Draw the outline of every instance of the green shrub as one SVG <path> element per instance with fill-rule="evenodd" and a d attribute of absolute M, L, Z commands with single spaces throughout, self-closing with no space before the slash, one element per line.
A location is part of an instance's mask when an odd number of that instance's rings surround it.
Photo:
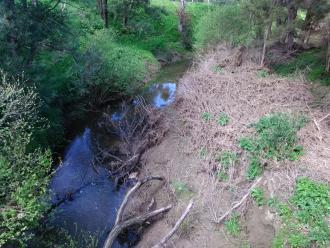
<path fill-rule="evenodd" d="M 291 247 L 309 247 L 313 246 L 320 247 L 329 247 L 330 243 L 330 229 L 328 221 L 330 216 L 330 187 L 325 184 L 312 181 L 307 178 L 298 178 L 293 196 L 289 200 L 288 204 L 277 202 L 273 205 L 281 217 L 282 221 L 281 230 L 276 235 L 273 241 L 273 247 L 283 247 L 286 243 Z"/>
<path fill-rule="evenodd" d="M 222 166 L 222 167 L 227 169 L 231 166 L 235 164 L 237 160 L 237 155 L 234 153 L 230 151 L 225 151 L 221 153 L 216 157 L 216 161 L 220 163 Z"/>
<path fill-rule="evenodd" d="M 219 181 L 227 181 L 228 179 L 229 178 L 227 173 L 223 171 L 220 171 L 216 173 L 216 176 Z"/>
<path fill-rule="evenodd" d="M 196 48 L 203 48 L 209 45 L 213 45 L 218 43 L 225 42 L 229 43 L 233 45 L 249 45 L 254 39 L 255 35 L 254 31 L 252 27 L 246 19 L 242 19 L 242 11 L 239 5 L 225 5 L 216 8 L 210 11 L 203 16 L 197 26 L 195 35 L 196 43 Z"/>
<path fill-rule="evenodd" d="M 247 177 L 249 180 L 253 180 L 262 173 L 262 166 L 260 161 L 269 159 L 278 160 L 288 159 L 291 160 L 297 160 L 303 153 L 303 147 L 296 144 L 297 142 L 297 131 L 303 127 L 307 120 L 303 116 L 293 117 L 283 113 L 277 113 L 260 118 L 258 122 L 253 125 L 256 131 L 256 137 L 247 137 L 240 139 L 239 143 L 240 147 L 247 151 L 250 155 L 250 164 L 247 173 Z"/>
<path fill-rule="evenodd" d="M 228 125 L 228 124 L 230 120 L 229 116 L 225 113 L 224 112 L 222 113 L 218 116 L 217 122 L 220 126 L 224 126 Z"/>
<path fill-rule="evenodd" d="M 35 88 L 25 88 L 23 83 L 11 78 L 7 78 L 5 74 L 0 74 L 0 181 L 0 204 L 1 208 L 0 215 L 0 247 L 10 242 L 16 247 L 24 244 L 32 236 L 31 229 L 37 227 L 40 219 L 47 207 L 45 198 L 51 166 L 51 155 L 50 151 L 43 151 L 39 149 L 28 149 L 33 132 L 39 128 L 45 128 L 45 121 L 39 117 L 39 113 L 40 101 L 37 96 Z"/>
<path fill-rule="evenodd" d="M 330 79 L 329 75 L 325 72 L 325 56 L 326 52 L 321 49 L 314 49 L 309 51 L 303 52 L 299 54 L 294 58 L 286 63 L 282 64 L 276 64 L 271 66 L 277 74 L 284 76 L 288 76 L 292 75 L 298 71 L 302 71 L 302 72 L 306 73 L 307 79 L 311 81 L 318 81 L 326 85 L 330 85 Z"/>
<path fill-rule="evenodd" d="M 231 235 L 235 237 L 239 236 L 241 231 L 240 225 L 239 222 L 239 216 L 236 214 L 232 214 L 230 218 L 224 223 L 226 231 Z"/>
<path fill-rule="evenodd" d="M 297 131 L 303 127 L 307 120 L 303 117 L 292 117 L 286 114 L 280 113 L 274 113 L 276 114 L 269 115 L 262 118 L 255 124 L 253 126 L 256 131 L 256 137 L 248 138 L 242 138 L 240 141 L 240 146 L 255 156 L 258 157 L 269 159 L 269 158 L 277 160 L 288 159 L 295 159 L 302 154 L 302 147 L 296 145 L 297 141 Z"/>
<path fill-rule="evenodd" d="M 269 72 L 268 71 L 263 69 L 263 70 L 258 71 L 257 75 L 260 77 L 265 78 L 269 76 Z"/>
<path fill-rule="evenodd" d="M 134 47 L 123 46 L 115 42 L 112 33 L 108 31 L 100 31 L 89 37 L 89 38 L 86 42 L 84 55 L 82 58 L 83 64 L 81 65 L 80 72 L 80 80 L 76 86 L 81 95 L 95 94 L 98 99 L 102 94 L 107 100 L 109 96 L 117 95 L 117 97 L 123 95 L 131 95 L 143 86 L 142 82 L 148 77 L 148 66 L 153 65 L 158 66 L 158 63 L 150 52 L 139 50 Z"/>
<path fill-rule="evenodd" d="M 207 122 L 208 120 L 209 122 L 212 118 L 212 114 L 209 112 L 206 111 L 202 113 L 202 119 Z"/>
<path fill-rule="evenodd" d="M 255 188 L 251 191 L 251 195 L 253 199 L 254 199 L 258 206 L 261 206 L 265 204 L 265 201 L 264 192 L 262 188 L 255 187 L 257 188 Z"/>
<path fill-rule="evenodd" d="M 246 173 L 246 176 L 248 180 L 252 181 L 256 178 L 262 174 L 263 170 L 262 165 L 260 163 L 258 158 L 254 157 L 250 159 L 250 163 L 248 169 Z"/>

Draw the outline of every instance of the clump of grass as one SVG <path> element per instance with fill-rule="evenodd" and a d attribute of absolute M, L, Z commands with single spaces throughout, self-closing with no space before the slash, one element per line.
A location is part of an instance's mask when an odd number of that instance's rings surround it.
<path fill-rule="evenodd" d="M 263 69 L 259 71 L 258 71 L 257 75 L 260 77 L 265 78 L 269 76 L 269 72 L 267 70 Z"/>
<path fill-rule="evenodd" d="M 330 247 L 330 228 L 329 224 L 330 212 L 330 187 L 326 184 L 315 182 L 307 178 L 298 178 L 293 196 L 289 199 L 288 203 L 284 203 L 276 201 L 272 201 L 272 205 L 280 216 L 282 220 L 282 225 L 280 230 L 275 237 L 273 241 L 273 248 L 288 246 L 291 247 L 326 247 Z"/>
<path fill-rule="evenodd" d="M 234 165 L 237 161 L 237 155 L 234 153 L 230 151 L 225 151 L 217 155 L 216 160 L 220 165 L 219 171 L 216 174 L 217 177 L 219 181 L 227 181 L 229 177 L 228 175 L 228 171 L 231 166 L 235 166 Z"/>
<path fill-rule="evenodd" d="M 220 163 L 222 166 L 222 167 L 227 169 L 228 168 L 233 165 L 234 165 L 237 160 L 237 155 L 234 153 L 230 151 L 225 151 L 221 153 L 216 157 L 216 161 Z"/>
<path fill-rule="evenodd" d="M 253 181 L 256 178 L 262 174 L 263 170 L 263 168 L 258 158 L 254 157 L 252 158 L 251 158 L 249 166 L 247 171 L 246 176 L 249 181 Z"/>
<path fill-rule="evenodd" d="M 199 155 L 200 159 L 205 159 L 207 154 L 207 149 L 204 147 L 200 149 Z"/>
<path fill-rule="evenodd" d="M 226 221 L 225 221 L 224 225 L 227 232 L 231 235 L 235 237 L 239 236 L 241 231 L 240 225 L 239 222 L 239 216 L 236 214 L 232 214 L 230 218 Z"/>
<path fill-rule="evenodd" d="M 178 181 L 176 181 L 172 183 L 172 185 L 174 189 L 174 191 L 177 196 L 177 197 L 181 197 L 183 198 L 191 196 L 192 192 L 193 193 L 186 183 L 184 182 Z"/>
<path fill-rule="evenodd" d="M 303 147 L 298 145 L 297 144 L 297 131 L 303 127 L 307 120 L 303 116 L 293 117 L 287 114 L 281 113 L 276 113 L 261 118 L 258 122 L 252 125 L 256 132 L 256 136 L 242 138 L 239 143 L 241 148 L 242 148 L 250 153 L 250 165 L 247 174 L 248 179 L 252 180 L 262 173 L 262 169 L 260 161 L 270 159 L 278 161 L 286 159 L 293 160 L 297 160 L 303 153 Z"/>
<path fill-rule="evenodd" d="M 223 171 L 220 171 L 216 173 L 216 177 L 217 177 L 219 181 L 227 181 L 229 177 L 227 172 Z"/>
<path fill-rule="evenodd" d="M 262 188 L 257 187 L 253 189 L 251 193 L 252 198 L 253 198 L 258 206 L 261 206 L 265 204 L 265 201 L 264 192 Z"/>
<path fill-rule="evenodd" d="M 228 125 L 228 124 L 230 120 L 230 119 L 228 115 L 226 113 L 222 112 L 218 117 L 217 122 L 220 126 L 224 126 Z"/>
<path fill-rule="evenodd" d="M 212 68 L 212 71 L 215 73 L 222 73 L 224 71 L 223 67 L 222 67 L 218 65 L 214 65 Z"/>
<path fill-rule="evenodd" d="M 206 122 L 211 120 L 212 118 L 212 114 L 209 112 L 206 111 L 202 113 L 202 119 Z"/>

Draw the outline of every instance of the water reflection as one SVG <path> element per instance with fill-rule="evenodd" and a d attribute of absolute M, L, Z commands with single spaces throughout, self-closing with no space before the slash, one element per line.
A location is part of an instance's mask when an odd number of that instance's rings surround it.
<path fill-rule="evenodd" d="M 78 236 L 80 232 L 89 233 L 95 236 L 99 241 L 99 246 L 103 243 L 107 234 L 113 225 L 116 217 L 116 209 L 118 209 L 126 192 L 126 187 L 122 187 L 118 190 L 115 189 L 115 184 L 108 178 L 109 172 L 102 167 L 93 165 L 93 151 L 91 145 L 91 137 L 92 133 L 90 129 L 86 128 L 83 134 L 79 136 L 72 142 L 67 151 L 62 164 L 57 170 L 55 176 L 52 178 L 50 186 L 52 193 L 52 202 L 55 203 L 64 198 L 68 199 L 55 210 L 49 224 L 55 227 L 65 228 L 72 236 Z M 117 243 L 116 247 L 126 247 L 124 246 Z M 79 241 L 84 242 L 84 240 Z"/>
<path fill-rule="evenodd" d="M 152 98 L 152 103 L 155 107 L 159 108 L 167 106 L 171 104 L 175 99 L 176 87 L 177 87 L 176 83 L 173 83 L 168 82 L 164 83 L 158 84 L 153 85 L 150 89 L 150 93 Z"/>

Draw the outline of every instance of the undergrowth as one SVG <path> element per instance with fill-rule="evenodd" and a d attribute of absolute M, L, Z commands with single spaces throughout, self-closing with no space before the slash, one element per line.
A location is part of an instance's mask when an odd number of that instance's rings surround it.
<path fill-rule="evenodd" d="M 256 131 L 256 135 L 252 137 L 245 137 L 241 139 L 239 143 L 240 147 L 247 151 L 250 156 L 250 165 L 247 172 L 247 177 L 249 180 L 253 180 L 262 173 L 262 166 L 261 161 L 270 159 L 278 161 L 286 159 L 293 160 L 297 160 L 302 155 L 303 151 L 302 146 L 297 145 L 297 131 L 303 127 L 307 120 L 301 116 L 292 116 L 282 113 L 276 113 L 261 118 L 258 122 L 252 125 Z"/>
<path fill-rule="evenodd" d="M 300 53 L 298 56 L 287 63 L 283 64 L 277 64 L 272 66 L 275 72 L 280 75 L 284 76 L 288 76 L 292 75 L 298 71 L 305 72 L 308 80 L 313 81 L 318 81 L 325 85 L 330 85 L 330 79 L 329 74 L 326 73 L 325 68 L 325 64 L 324 51 L 321 49 L 315 49 Z"/>
<path fill-rule="evenodd" d="M 298 178 L 293 196 L 285 203 L 273 200 L 271 205 L 275 208 L 282 221 L 282 225 L 280 230 L 275 237 L 273 241 L 273 247 L 276 248 L 289 246 L 290 247 L 300 248 L 307 247 L 329 247 L 330 243 L 330 229 L 329 225 L 330 211 L 330 187 L 326 184 L 315 182 L 307 178 Z"/>
<path fill-rule="evenodd" d="M 257 187 L 255 188 L 251 191 L 251 195 L 252 197 L 255 201 L 258 206 L 261 206 L 265 204 L 265 199 L 264 192 L 262 188 Z"/>
<path fill-rule="evenodd" d="M 241 230 L 239 222 L 239 217 L 236 213 L 232 214 L 230 218 L 224 223 L 225 229 L 229 234 L 235 237 L 239 236 Z"/>
<path fill-rule="evenodd" d="M 215 159 L 219 164 L 218 173 L 217 171 L 216 175 L 219 181 L 227 181 L 229 177 L 228 175 L 228 171 L 230 167 L 234 166 L 238 159 L 237 156 L 237 154 L 230 151 L 225 151 L 223 152 L 218 154 Z"/>

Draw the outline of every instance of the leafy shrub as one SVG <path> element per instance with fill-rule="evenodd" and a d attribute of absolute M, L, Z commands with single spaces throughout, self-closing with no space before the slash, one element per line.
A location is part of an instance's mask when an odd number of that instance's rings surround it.
<path fill-rule="evenodd" d="M 42 151 L 39 149 L 29 150 L 28 147 L 31 141 L 32 134 L 35 129 L 43 126 L 44 120 L 40 119 L 38 111 L 39 107 L 39 100 L 34 88 L 24 88 L 22 82 L 9 78 L 2 73 L 0 81 L 0 193 L 0 204 L 1 208 L 0 215 L 0 247 L 9 242 L 13 243 L 15 247 L 24 243 L 32 237 L 29 231 L 37 226 L 47 206 L 44 199 L 48 182 L 51 163 L 51 156 L 50 151 Z"/>
<path fill-rule="evenodd" d="M 135 47 L 129 47 L 120 45 L 114 41 L 113 34 L 108 31 L 101 31 L 96 33 L 87 40 L 84 56 L 82 58 L 83 64 L 80 69 L 81 78 L 79 82 L 76 86 L 81 95 L 96 94 L 96 98 L 100 98 L 100 95 L 107 99 L 114 94 L 118 96 L 123 95 L 131 95 L 142 86 L 142 82 L 147 78 L 149 72 L 148 70 L 148 65 L 152 64 L 158 66 L 158 63 L 153 56 L 153 55 L 146 51 L 136 49 Z"/>
<path fill-rule="evenodd" d="M 232 214 L 230 218 L 224 223 L 226 231 L 231 235 L 235 237 L 239 236 L 241 230 L 239 222 L 239 216 L 236 214 Z"/>
<path fill-rule="evenodd" d="M 326 52 L 321 49 L 315 49 L 301 53 L 294 58 L 286 63 L 272 65 L 274 71 L 280 75 L 285 76 L 289 76 L 293 74 L 297 71 L 301 71 L 305 72 L 308 80 L 313 81 L 318 81 L 326 85 L 330 85 L 330 79 L 329 75 L 325 72 L 325 60 L 324 55 Z"/>
<path fill-rule="evenodd" d="M 295 118 L 283 113 L 278 113 L 270 115 L 261 118 L 257 123 L 253 125 L 256 131 L 257 135 L 255 138 L 244 138 L 240 140 L 240 146 L 244 149 L 248 151 L 253 155 L 257 157 L 270 158 L 278 160 L 285 159 L 290 159 L 292 160 L 297 158 L 297 154 L 301 155 L 302 151 L 302 147 L 296 145 L 297 139 L 297 131 L 303 127 L 306 122 L 306 118 L 300 116 Z"/>
<path fill-rule="evenodd" d="M 250 159 L 250 163 L 247 171 L 246 176 L 248 180 L 252 181 L 256 178 L 262 174 L 263 170 L 262 165 L 260 163 L 259 159 L 255 157 L 254 157 Z"/>
<path fill-rule="evenodd" d="M 291 247 L 310 247 L 315 244 L 318 247 L 329 247 L 330 243 L 330 228 L 328 222 L 330 215 L 330 189 L 328 185 L 312 181 L 307 178 L 298 178 L 293 196 L 289 200 L 289 204 L 281 203 L 277 202 L 274 204 L 277 211 L 282 219 L 282 225 L 281 230 L 277 234 L 273 241 L 273 247 L 283 247 L 286 243 Z"/>
<path fill-rule="evenodd" d="M 254 199 L 258 206 L 261 206 L 265 204 L 265 200 L 264 193 L 262 189 L 263 188 L 259 188 L 258 187 L 254 188 L 251 192 L 251 195 L 253 199 Z"/>
<path fill-rule="evenodd" d="M 242 44 L 246 45 L 250 44 L 253 40 L 255 36 L 253 29 L 249 23 L 246 19 L 242 19 L 242 11 L 239 5 L 223 5 L 225 6 L 218 7 L 204 15 L 200 20 L 196 28 L 196 32 L 195 36 L 197 48 L 202 48 L 222 42 L 226 42 L 234 45 L 238 45 Z"/>
<path fill-rule="evenodd" d="M 250 153 L 250 164 L 247 173 L 247 177 L 249 180 L 253 180 L 262 173 L 262 166 L 260 162 L 261 159 L 265 159 L 284 160 L 282 159 L 296 160 L 303 154 L 303 150 L 302 146 L 297 145 L 297 131 L 303 127 L 307 120 L 303 116 L 293 117 L 283 113 L 277 113 L 260 118 L 258 122 L 253 125 L 256 131 L 256 137 L 248 137 L 240 139 L 239 146 Z"/>

